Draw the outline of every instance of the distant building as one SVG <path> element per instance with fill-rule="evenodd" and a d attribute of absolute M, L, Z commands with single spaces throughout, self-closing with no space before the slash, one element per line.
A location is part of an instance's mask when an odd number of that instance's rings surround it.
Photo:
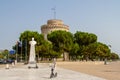
<path fill-rule="evenodd" d="M 47 40 L 47 35 L 53 31 L 59 30 L 68 31 L 69 31 L 69 26 L 65 25 L 62 20 L 54 19 L 50 19 L 52 20 L 49 20 L 48 19 L 47 24 L 41 26 L 41 31 L 44 36 L 44 39 Z"/>
<path fill-rule="evenodd" d="M 0 55 L 3 51 L 4 53 L 4 50 L 0 50 Z"/>

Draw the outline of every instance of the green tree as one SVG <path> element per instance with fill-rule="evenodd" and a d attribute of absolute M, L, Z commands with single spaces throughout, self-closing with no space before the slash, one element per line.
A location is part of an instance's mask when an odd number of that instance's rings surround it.
<path fill-rule="evenodd" d="M 4 59 L 9 59 L 9 52 L 6 48 L 4 51 L 0 53 L 1 58 Z"/>
<path fill-rule="evenodd" d="M 74 41 L 72 33 L 64 31 L 58 30 L 60 31 L 54 31 L 50 34 L 48 34 L 48 40 L 52 42 L 53 46 L 53 48 L 56 52 L 60 52 L 62 54 L 63 52 L 63 60 L 65 60 L 65 52 L 69 52 L 71 49 L 72 43 L 73 45 L 73 39 Z"/>
<path fill-rule="evenodd" d="M 110 59 L 117 59 L 120 57 L 117 54 L 113 53 L 111 53 L 109 48 L 106 44 L 99 42 L 97 42 L 97 36 L 95 34 L 86 32 L 82 32 L 78 31 L 73 35 L 72 33 L 64 31 L 58 30 L 60 31 L 54 31 L 49 34 L 48 35 L 47 37 L 49 41 L 45 41 L 43 35 L 38 33 L 39 32 L 33 31 L 25 31 L 22 33 L 21 34 L 19 38 L 20 42 L 22 42 L 22 47 L 18 45 L 21 43 L 16 44 L 13 48 L 15 49 L 13 50 L 17 50 L 18 47 L 18 54 L 20 54 L 22 49 L 23 56 L 27 55 L 28 57 L 30 49 L 29 40 L 30 42 L 33 36 L 35 40 L 36 42 L 37 40 L 36 49 L 36 54 L 39 59 L 40 56 L 42 60 L 45 59 L 50 59 L 54 57 L 60 57 L 63 53 L 63 60 L 67 60 L 65 59 L 66 55 L 66 51 L 67 52 L 72 60 L 81 59 L 91 60 L 98 59 L 104 60 L 105 58 Z M 26 53 L 28 54 L 25 54 Z"/>
<path fill-rule="evenodd" d="M 111 53 L 110 58 L 112 60 L 118 60 L 119 59 L 119 55 L 115 53 Z"/>
<path fill-rule="evenodd" d="M 41 58 L 41 60 L 45 60 L 54 58 L 55 57 L 56 58 L 60 55 L 55 51 L 53 50 L 53 46 L 50 42 L 46 41 L 45 40 L 43 44 L 39 46 L 39 55 Z"/>
<path fill-rule="evenodd" d="M 97 44 L 96 54 L 101 58 L 99 59 L 104 60 L 105 58 L 109 58 L 110 56 L 110 52 L 111 54 L 109 47 L 105 44 L 99 42 L 97 43 L 98 45 Z"/>
<path fill-rule="evenodd" d="M 72 60 L 76 60 L 77 59 L 79 55 L 79 51 L 80 49 L 78 44 L 76 43 L 75 42 L 72 46 L 72 47 L 70 51 L 70 57 Z"/>
<path fill-rule="evenodd" d="M 74 34 L 75 42 L 76 42 L 80 45 L 85 45 L 85 46 L 95 42 L 97 41 L 97 36 L 95 34 L 91 33 L 83 32 L 78 31 Z"/>
<path fill-rule="evenodd" d="M 88 46 L 91 44 L 97 42 L 97 36 L 95 34 L 91 33 L 83 32 L 77 31 L 74 35 L 75 42 L 79 44 L 80 48 L 79 54 L 85 59 L 87 60 L 91 58 L 93 56 L 92 53 L 94 52 L 91 52 L 92 50 L 91 51 L 89 47 L 91 47 L 91 46 Z M 94 48 L 90 48 L 92 49 Z"/>
<path fill-rule="evenodd" d="M 36 55 L 38 60 L 41 56 L 41 60 L 47 59 L 48 58 L 52 58 L 53 56 L 57 57 L 58 56 L 57 51 L 56 53 L 53 49 L 53 45 L 49 42 L 44 40 L 44 39 L 43 35 L 38 33 L 39 32 L 29 31 L 23 31 L 25 32 L 21 33 L 20 37 L 20 41 L 24 42 L 23 43 L 23 47 L 22 45 L 23 49 L 22 47 L 24 54 L 26 51 L 27 50 L 27 57 L 29 54 L 30 49 L 29 40 L 30 42 L 33 36 L 36 42 L 37 42 L 36 46 L 35 50 L 36 48 Z M 26 56 L 25 54 L 24 56 Z M 27 46 L 27 49 L 26 48 Z"/>
<path fill-rule="evenodd" d="M 21 46 L 23 55 L 23 57 L 24 55 L 27 61 L 30 49 L 29 41 L 31 41 L 33 36 L 36 42 L 37 42 L 36 46 L 36 50 L 37 54 L 35 55 L 39 55 L 39 46 L 43 43 L 44 39 L 43 35 L 38 33 L 39 32 L 33 31 L 27 31 L 29 30 L 25 31 L 22 33 L 21 34 L 19 38 L 19 39 L 22 43 L 22 48 Z M 37 49 L 37 47 L 38 47 L 38 48 Z M 20 51 L 19 50 L 19 52 L 20 52 Z"/>

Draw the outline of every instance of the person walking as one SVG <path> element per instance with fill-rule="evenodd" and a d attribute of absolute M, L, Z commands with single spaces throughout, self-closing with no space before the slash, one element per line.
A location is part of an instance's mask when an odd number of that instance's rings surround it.
<path fill-rule="evenodd" d="M 51 66 L 51 71 L 50 78 L 57 77 L 57 73 L 58 72 L 54 73 L 56 65 L 56 61 L 54 57 L 53 62 L 53 64 Z"/>

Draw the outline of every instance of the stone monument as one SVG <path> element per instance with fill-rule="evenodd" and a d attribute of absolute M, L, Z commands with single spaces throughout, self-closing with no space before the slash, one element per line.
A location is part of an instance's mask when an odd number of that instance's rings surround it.
<path fill-rule="evenodd" d="M 36 61 L 35 49 L 36 41 L 35 42 L 33 37 L 32 39 L 33 40 L 29 42 L 30 46 L 30 52 L 29 57 L 28 68 L 38 68 Z"/>

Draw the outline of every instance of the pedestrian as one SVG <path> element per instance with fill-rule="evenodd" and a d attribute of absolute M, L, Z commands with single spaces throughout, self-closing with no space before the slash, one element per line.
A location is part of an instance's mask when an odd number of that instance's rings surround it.
<path fill-rule="evenodd" d="M 54 57 L 53 62 L 51 66 L 51 71 L 50 78 L 57 77 L 57 73 L 58 72 L 54 73 L 56 65 L 56 61 Z"/>

